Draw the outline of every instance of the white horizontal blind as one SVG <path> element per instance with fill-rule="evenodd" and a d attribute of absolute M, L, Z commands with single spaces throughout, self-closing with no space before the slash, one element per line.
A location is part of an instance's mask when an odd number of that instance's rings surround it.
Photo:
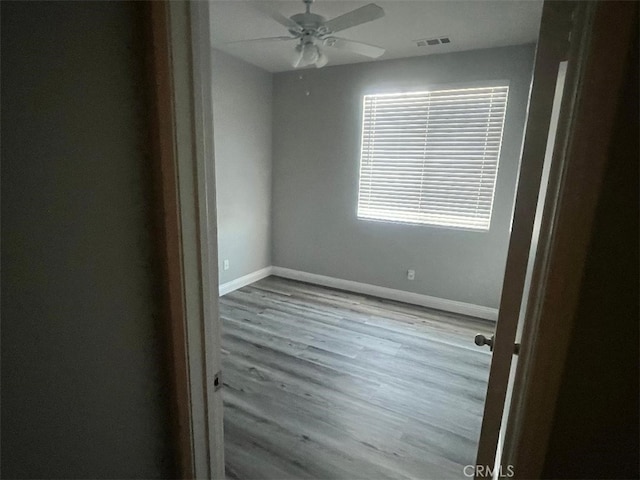
<path fill-rule="evenodd" d="M 502 138 L 509 86 L 500 86 L 394 94 L 370 95 L 364 96 L 363 123 L 357 217 L 381 220 L 489 230 Z"/>

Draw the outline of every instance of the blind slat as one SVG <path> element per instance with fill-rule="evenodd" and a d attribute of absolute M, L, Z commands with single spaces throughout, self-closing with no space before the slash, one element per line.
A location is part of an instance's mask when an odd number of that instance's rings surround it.
<path fill-rule="evenodd" d="M 508 86 L 500 86 L 397 94 L 365 95 L 363 103 L 363 119 L 358 204 L 358 217 L 386 221 L 417 223 L 488 230 L 490 222 L 508 97 Z"/>

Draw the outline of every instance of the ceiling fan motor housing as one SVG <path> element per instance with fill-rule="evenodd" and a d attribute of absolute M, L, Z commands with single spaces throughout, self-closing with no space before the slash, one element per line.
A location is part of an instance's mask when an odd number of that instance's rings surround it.
<path fill-rule="evenodd" d="M 329 33 L 324 24 L 326 22 L 326 18 L 320 15 L 312 13 L 300 13 L 292 16 L 290 19 L 302 27 L 302 33 L 291 28 L 289 32 L 294 35 L 321 35 Z"/>

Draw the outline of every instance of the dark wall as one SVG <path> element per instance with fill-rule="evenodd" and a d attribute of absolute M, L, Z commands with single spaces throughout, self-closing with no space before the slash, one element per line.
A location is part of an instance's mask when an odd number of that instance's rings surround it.
<path fill-rule="evenodd" d="M 598 207 L 582 285 L 577 316 L 562 385 L 544 471 L 544 478 L 639 478 L 639 340 L 639 261 L 638 248 L 639 218 L 638 79 L 638 43 L 636 30 L 633 51 L 629 59 L 625 87 L 619 103 L 609 161 Z"/>
<path fill-rule="evenodd" d="M 2 130 L 2 331 L 1 456 L 3 477 L 75 478 L 150 478 L 172 476 L 167 395 L 165 387 L 157 290 L 151 230 L 150 170 L 145 152 L 145 114 L 140 6 L 123 2 L 2 2 L 1 6 Z"/>

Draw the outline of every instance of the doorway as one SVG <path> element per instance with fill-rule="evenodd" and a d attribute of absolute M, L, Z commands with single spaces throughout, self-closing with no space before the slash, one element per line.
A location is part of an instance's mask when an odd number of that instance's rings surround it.
<path fill-rule="evenodd" d="M 515 16 L 533 23 L 528 44 L 493 47 L 488 42 L 465 47 L 463 38 L 451 31 L 450 44 L 440 42 L 440 50 L 412 50 L 411 56 L 352 63 L 326 49 L 330 62 L 321 68 L 297 69 L 282 63 L 282 55 L 295 50 L 277 36 L 280 20 L 295 15 L 300 3 L 277 4 L 277 16 L 246 2 L 216 2 L 212 3 L 214 140 L 216 157 L 217 227 L 221 292 L 220 307 L 226 416 L 226 461 L 230 475 L 255 478 L 263 470 L 274 476 L 311 476 L 350 477 L 397 472 L 410 478 L 455 476 L 474 463 L 489 371 L 490 349 L 472 343 L 476 333 L 490 339 L 497 316 L 510 231 L 541 4 L 514 5 Z M 480 6 L 478 12 L 432 12 L 442 6 L 396 3 L 382 5 L 386 13 L 377 23 L 406 24 L 409 17 L 436 13 L 441 22 L 482 17 Z M 313 3 L 312 8 L 327 18 L 348 14 L 353 4 Z M 488 3 L 483 14 L 493 22 L 505 5 Z M 427 135 L 420 138 L 414 123 L 419 116 Z M 393 418 L 372 429 L 373 418 Z M 251 37 L 270 37 L 276 40 L 251 42 Z M 408 303 L 399 316 L 397 300 Z M 425 188 L 413 187 L 419 175 Z M 336 418 L 335 410 L 352 414 Z M 415 155 L 419 141 L 424 156 Z M 397 55 L 391 42 L 388 55 Z M 357 417 L 357 409 L 370 411 Z"/>
<path fill-rule="evenodd" d="M 500 336 L 497 336 L 496 339 L 497 345 L 499 345 Z M 518 218 L 517 214 L 516 216 L 516 220 Z M 527 243 L 529 240 L 530 239 L 527 239 Z M 555 80 L 555 75 L 554 77 L 554 82 Z M 495 358 L 495 353 L 494 355 L 494 360 Z M 486 419 L 486 414 L 485 416 L 485 421 Z M 546 143 L 546 137 L 544 140 L 545 140 Z M 517 222 L 514 224 L 517 225 Z M 527 249 L 528 247 L 528 243 L 527 244 Z M 513 243 L 513 239 L 512 237 L 512 241 Z M 202 59 L 201 56 L 200 59 Z M 536 186 L 539 187 L 539 185 Z M 537 196 L 537 191 L 536 194 Z M 526 262 L 525 263 L 526 265 Z M 214 303 L 215 305 L 215 302 Z M 508 342 L 508 339 L 507 340 Z M 482 448 L 482 445 L 481 446 Z"/>

